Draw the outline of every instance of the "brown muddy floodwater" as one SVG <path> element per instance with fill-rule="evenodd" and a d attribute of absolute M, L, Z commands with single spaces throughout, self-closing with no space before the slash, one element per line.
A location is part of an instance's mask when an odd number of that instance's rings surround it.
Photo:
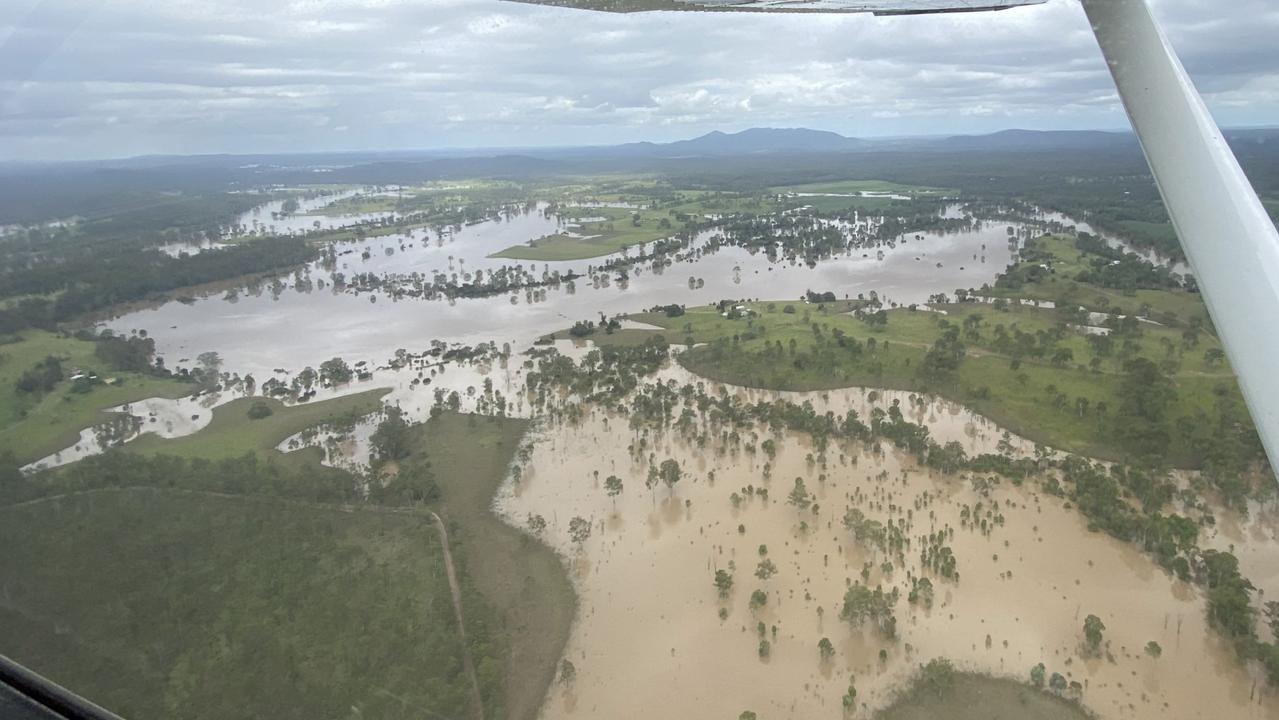
<path fill-rule="evenodd" d="M 855 674 L 861 713 L 885 705 L 919 664 L 940 656 L 963 668 L 1026 680 L 1037 662 L 1083 685 L 1081 702 L 1104 718 L 1278 718 L 1279 703 L 1207 626 L 1203 599 L 1196 588 L 1174 579 L 1129 545 L 1088 530 L 1080 514 L 1058 498 L 1006 482 L 982 491 L 966 478 L 933 473 L 889 449 L 881 454 L 857 444 L 829 449 L 826 468 L 807 460 L 813 449 L 806 435 L 779 436 L 770 480 L 764 477 L 765 455 L 744 450 L 770 436 L 763 427 L 735 453 L 708 445 L 704 450 L 670 433 L 648 436 L 648 447 L 632 456 L 642 433 L 630 429 L 626 418 L 595 409 L 578 425 L 546 419 L 518 484 L 507 483 L 496 504 L 509 521 L 522 527 L 530 513 L 542 514 L 549 523 L 544 538 L 566 556 L 582 603 L 565 655 L 577 668 L 576 682 L 552 686 L 541 714 L 545 718 L 734 718 L 747 709 L 767 718 L 839 718 L 850 674 Z M 870 562 L 869 587 L 898 588 L 896 641 L 883 640 L 870 629 L 854 629 L 839 618 L 843 595 Z M 994 452 L 1002 431 L 950 403 L 931 403 L 906 413 L 915 422 L 927 422 L 938 440 L 961 439 L 969 450 Z M 889 572 L 880 566 L 891 557 L 856 542 L 840 521 L 849 507 L 875 520 L 904 523 L 911 546 Z M 921 566 L 921 536 L 952 527 L 959 581 L 947 580 Z M 855 407 L 866 417 L 867 390 L 825 393 L 762 393 L 812 403 L 820 410 Z M 686 475 L 673 489 L 644 487 L 651 456 L 678 459 Z M 1104 620 L 1107 649 L 1100 659 L 1081 658 L 1082 623 L 1090 613 Z M 932 609 L 907 602 L 911 575 L 931 578 L 936 593 Z M 803 478 L 820 511 L 801 511 L 785 502 L 797 476 Z M 1254 554 L 1279 555 L 1274 534 L 1251 532 L 1239 535 Z M 985 533 L 960 517 L 978 504 L 1005 519 Z M 591 519 L 595 531 L 579 549 L 569 540 L 569 520 L 575 516 Z M 716 570 L 732 568 L 735 583 L 728 598 L 721 601 L 711 580 Z M 768 488 L 771 498 L 749 497 L 735 508 L 729 497 L 749 485 Z M 766 581 L 754 577 L 763 544 L 778 572 Z M 625 491 L 614 501 L 604 491 L 604 478 L 621 476 Z M 768 605 L 753 612 L 748 601 L 755 588 L 768 593 Z M 760 659 L 758 622 L 764 622 L 772 653 Z M 817 643 L 827 636 L 835 646 L 834 659 L 822 662 Z M 1152 639 L 1164 648 L 1158 660 L 1143 651 Z M 881 404 L 906 395 L 885 392 Z"/>

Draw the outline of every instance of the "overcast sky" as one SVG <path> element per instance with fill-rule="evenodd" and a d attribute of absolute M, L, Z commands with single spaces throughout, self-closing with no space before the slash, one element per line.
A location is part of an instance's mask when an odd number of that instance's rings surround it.
<path fill-rule="evenodd" d="M 480 0 L 0 0 L 0 161 L 116 157 L 156 153 L 273 152 L 586 144 L 683 139 L 711 130 L 805 126 L 860 136 L 971 133 L 1011 128 L 1053 129 L 1120 128 L 1128 126 L 1099 53 L 1076 0 L 992 14 L 900 18 L 680 13 L 613 15 Z M 1154 6 L 1220 123 L 1233 126 L 1279 125 L 1279 2 L 1271 0 L 1155 0 Z"/>

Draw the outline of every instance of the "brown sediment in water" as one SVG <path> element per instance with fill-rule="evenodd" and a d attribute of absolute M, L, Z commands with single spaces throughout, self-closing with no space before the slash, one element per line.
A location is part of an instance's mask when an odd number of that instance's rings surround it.
<path fill-rule="evenodd" d="M 595 410 L 579 424 L 546 420 L 520 483 L 504 487 L 497 504 L 514 525 L 533 512 L 548 519 L 547 540 L 569 558 L 581 604 L 565 656 L 578 668 L 575 683 L 551 687 L 541 717 L 734 717 L 747 708 L 769 718 L 839 718 L 850 674 L 855 674 L 859 701 L 872 708 L 885 706 L 921 662 L 945 656 L 964 669 L 1024 679 L 1037 662 L 1083 686 L 1081 701 L 1104 718 L 1279 718 L 1279 702 L 1208 626 L 1199 590 L 1170 576 L 1131 546 L 1087 529 L 1086 520 L 1062 499 L 1004 481 L 982 493 L 967 477 L 933 473 L 889 449 L 880 455 L 860 444 L 830 447 L 825 468 L 806 457 L 817 453 L 806 435 L 775 437 L 778 453 L 765 480 L 763 452 L 729 451 L 712 442 L 702 449 L 671 432 L 648 436 L 648 448 L 635 457 L 627 446 L 640 440 L 626 417 Z M 907 418 L 927 423 L 938 441 L 959 440 L 969 452 L 994 452 L 1003 432 L 950 402 L 907 406 Z M 843 595 L 870 562 L 869 587 L 898 588 L 896 641 L 839 620 Z M 905 522 L 911 543 L 901 560 L 854 541 L 840 521 L 847 507 L 878 521 Z M 955 533 L 945 541 L 958 559 L 959 581 L 948 580 L 920 566 L 921 536 L 950 529 Z M 819 411 L 855 408 L 865 417 L 871 405 L 866 390 L 807 393 L 740 392 L 812 402 Z M 644 488 L 651 453 L 658 463 L 669 456 L 681 462 L 686 477 L 673 488 Z M 1106 622 L 1103 657 L 1082 658 L 1082 624 L 1090 613 Z M 936 590 L 932 609 L 907 603 L 911 575 L 931 578 Z M 796 477 L 802 477 L 820 512 L 801 511 L 785 502 Z M 1274 534 L 1254 531 L 1244 538 L 1252 555 L 1279 556 Z M 592 520 L 594 532 L 579 550 L 568 537 L 569 520 L 576 515 Z M 733 590 L 722 602 L 712 583 L 713 573 L 735 563 Z M 963 509 L 993 510 L 987 532 L 962 521 Z M 779 571 L 767 581 L 754 577 L 761 544 Z M 604 478 L 621 476 L 626 490 L 615 500 L 604 493 Z M 768 592 L 767 606 L 752 612 L 747 601 L 755 588 Z M 835 657 L 823 663 L 817 647 L 824 636 L 834 643 Z M 758 655 L 760 621 L 772 646 L 767 660 Z M 747 485 L 768 488 L 769 500 L 742 492 Z M 1152 639 L 1164 649 L 1158 660 L 1143 651 Z M 771 435 L 761 427 L 744 444 L 756 444 Z M 880 393 L 881 405 L 906 393 Z M 738 508 L 729 499 L 735 491 L 745 498 Z"/>

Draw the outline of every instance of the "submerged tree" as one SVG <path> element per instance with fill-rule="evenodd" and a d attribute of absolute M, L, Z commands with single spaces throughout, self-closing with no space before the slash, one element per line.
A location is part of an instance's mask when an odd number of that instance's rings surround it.
<path fill-rule="evenodd" d="M 1103 633 L 1105 626 L 1099 617 L 1090 614 L 1086 618 L 1083 627 L 1086 648 L 1090 654 L 1097 654 L 1100 650 L 1103 639 Z"/>
<path fill-rule="evenodd" d="M 659 469 L 659 475 L 663 483 L 667 485 L 668 489 L 673 493 L 674 486 L 682 479 L 683 473 L 678 462 L 673 459 L 667 459 L 662 462 Z"/>
<path fill-rule="evenodd" d="M 590 521 L 579 516 L 575 516 L 570 520 L 569 527 L 569 533 L 572 541 L 580 547 L 589 539 L 592 533 L 592 525 Z"/>
<path fill-rule="evenodd" d="M 793 488 L 788 497 L 788 503 L 800 510 L 806 510 L 812 503 L 811 497 L 807 491 L 803 478 L 797 477 Z"/>
<path fill-rule="evenodd" d="M 916 579 L 912 578 L 912 588 L 908 596 L 908 601 L 912 604 L 920 603 L 927 609 L 931 609 L 934 601 L 934 589 L 931 580 L 927 578 L 922 578 Z"/>
<path fill-rule="evenodd" d="M 848 688 L 842 699 L 842 705 L 845 711 L 851 713 L 856 709 L 856 700 L 858 693 L 855 684 L 855 675 L 850 675 Z"/>
<path fill-rule="evenodd" d="M 716 571 L 714 577 L 714 584 L 721 599 L 727 598 L 733 584 L 733 575 L 722 569 Z"/>
<path fill-rule="evenodd" d="M 762 590 L 758 589 L 752 592 L 750 600 L 750 605 L 752 609 L 758 609 L 764 607 L 767 603 L 767 594 Z"/>
<path fill-rule="evenodd" d="M 611 475 L 606 478 L 604 485 L 607 494 L 610 498 L 614 498 L 613 503 L 615 509 L 616 505 L 615 498 L 623 492 L 623 481 L 617 476 Z"/>
<path fill-rule="evenodd" d="M 777 568 L 771 559 L 765 558 L 758 563 L 755 576 L 762 580 L 767 580 L 777 573 Z"/>
<path fill-rule="evenodd" d="M 892 608 L 896 601 L 896 595 L 892 593 L 884 593 L 881 588 L 871 589 L 859 584 L 851 586 L 846 592 L 840 617 L 855 627 L 860 627 L 867 621 L 871 622 L 882 635 L 890 638 L 895 636 L 896 620 Z"/>
<path fill-rule="evenodd" d="M 319 377 L 323 383 L 334 385 L 342 384 L 350 381 L 353 376 L 353 372 L 350 366 L 344 360 L 339 357 L 335 357 L 322 363 L 320 367 Z"/>
<path fill-rule="evenodd" d="M 1031 668 L 1030 673 L 1031 684 L 1035 687 L 1041 689 L 1044 687 L 1046 680 L 1046 668 L 1043 663 L 1039 663 Z"/>

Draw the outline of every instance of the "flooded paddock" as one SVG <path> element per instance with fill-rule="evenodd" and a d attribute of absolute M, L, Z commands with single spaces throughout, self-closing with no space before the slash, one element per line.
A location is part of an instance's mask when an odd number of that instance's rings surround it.
<path fill-rule="evenodd" d="M 576 681 L 551 687 L 541 717 L 733 717 L 748 709 L 770 718 L 840 718 L 849 675 L 855 675 L 859 702 L 871 709 L 885 705 L 921 663 L 943 656 L 966 669 L 1026 680 L 1037 662 L 1080 685 L 1072 694 L 1105 718 L 1279 718 L 1279 702 L 1207 625 L 1204 601 L 1198 588 L 1174 579 L 1132 546 L 1088 529 L 1084 518 L 1066 500 L 1039 492 L 1034 483 L 987 482 L 929 471 L 886 446 L 882 453 L 856 443 L 830 448 L 823 468 L 807 435 L 746 434 L 736 452 L 714 443 L 702 447 L 672 431 L 657 436 L 630 429 L 627 417 L 593 410 L 579 423 L 545 419 L 519 477 L 500 492 L 497 506 L 511 524 L 524 527 L 531 513 L 547 519 L 544 539 L 564 555 L 582 602 L 565 656 L 576 668 Z M 926 423 L 939 442 L 959 438 L 970 452 L 994 452 L 1004 433 L 987 421 L 945 401 L 907 407 L 904 393 L 879 393 L 878 405 L 901 399 L 911 421 Z M 895 641 L 839 619 L 844 592 L 855 583 L 897 591 Z M 853 508 L 875 522 L 898 527 L 911 544 L 901 553 L 856 540 L 841 520 Z M 870 390 L 823 393 L 736 392 L 812 402 L 819 412 L 871 406 Z M 924 566 L 920 551 L 937 532 L 956 560 L 957 581 Z M 678 461 L 685 475 L 673 488 L 644 486 L 650 465 L 669 458 Z M 1103 619 L 1105 644 L 1098 657 L 1084 657 L 1082 624 L 1089 613 Z M 1272 532 L 1248 535 L 1248 553 L 1273 558 L 1279 554 Z M 929 578 L 934 590 L 933 607 L 907 601 L 913 578 Z M 802 478 L 817 510 L 801 510 L 786 501 L 796 478 Z M 569 535 L 573 517 L 589 519 L 593 533 L 578 546 Z M 721 600 L 712 581 L 717 569 L 732 572 L 733 590 Z M 776 441 L 776 457 L 745 450 L 771 437 Z M 603 484 L 610 474 L 622 478 L 623 493 L 610 498 Z M 764 580 L 754 574 L 764 558 L 774 563 L 777 573 Z M 829 637 L 835 654 L 823 661 L 817 643 Z M 750 607 L 756 589 L 768 594 L 763 608 Z M 1273 573 L 1254 578 L 1276 593 Z M 1163 648 L 1158 659 L 1144 651 L 1151 640 Z M 770 645 L 761 658 L 759 622 Z M 1013 437 L 1018 453 L 1031 447 Z"/>

